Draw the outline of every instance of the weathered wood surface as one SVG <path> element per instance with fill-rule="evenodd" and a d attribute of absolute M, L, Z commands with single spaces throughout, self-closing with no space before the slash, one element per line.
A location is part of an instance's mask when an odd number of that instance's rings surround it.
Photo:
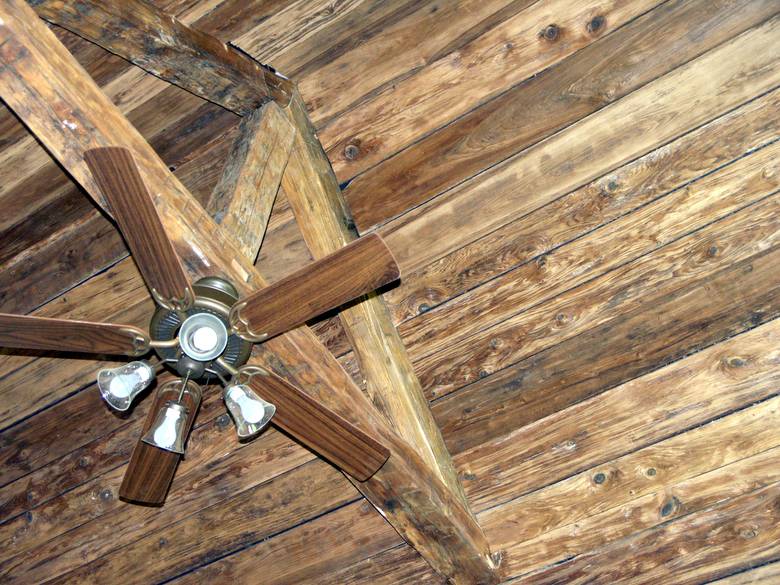
<path fill-rule="evenodd" d="M 665 3 L 577 52 L 566 60 L 474 109 L 352 180 L 345 191 L 358 228 L 362 232 L 409 209 L 607 105 L 733 36 L 759 23 L 778 10 L 773 2 L 743 1 L 678 0 Z M 314 91 L 301 86 L 306 95 L 315 95 Z"/>
<path fill-rule="evenodd" d="M 746 568 L 740 570 L 735 574 L 713 582 L 719 585 L 770 585 L 776 582 L 780 576 L 780 562 L 772 562 L 772 563 L 756 567 L 752 565 Z"/>
<path fill-rule="evenodd" d="M 144 0 L 80 0 L 76 4 L 57 0 L 30 0 L 30 4 L 40 16 L 73 32 L 99 45 L 157 76 L 242 115 L 246 114 L 257 108 L 266 97 L 285 103 L 289 99 L 291 87 L 289 82 L 234 48 L 203 32 L 193 29 Z"/>
<path fill-rule="evenodd" d="M 322 129 L 321 138 L 333 162 L 337 175 L 342 178 L 353 176 L 375 164 L 398 150 L 509 87 L 556 63 L 610 31 L 657 5 L 657 0 L 641 0 L 629 3 L 584 1 L 573 3 L 568 0 L 556 0 L 544 3 L 533 3 L 470 42 L 447 54 L 411 76 L 393 84 L 376 96 L 343 114 L 337 121 Z M 364 122 L 367 118 L 372 121 L 369 129 Z M 468 71 L 478 71 L 480 74 L 464 74 Z"/>
<path fill-rule="evenodd" d="M 772 50 L 780 36 L 780 18 L 774 18 L 765 24 L 750 30 L 578 122 L 567 129 L 528 149 L 379 229 L 396 256 L 402 271 L 418 268 L 482 236 L 668 141 L 702 124 L 780 83 L 780 68 L 777 53 Z M 451 230 L 453 219 L 474 216 L 478 209 L 478 219 L 469 223 L 469 230 Z M 688 89 L 693 86 L 699 87 L 696 108 L 690 109 Z M 739 83 L 746 77 L 751 78 L 751 84 Z M 609 120 L 621 120 L 618 126 Z"/>
<path fill-rule="evenodd" d="M 465 483 L 467 493 L 479 510 L 498 505 L 551 484 L 586 468 L 601 464 L 626 453 L 714 419 L 733 410 L 775 395 L 779 375 L 780 351 L 774 344 L 780 334 L 780 322 L 775 320 L 754 330 L 711 347 L 677 363 L 626 383 L 604 394 L 562 410 L 454 457 L 467 476 Z M 759 270 L 768 266 L 756 263 L 751 269 Z M 702 395 L 701 388 L 708 388 L 707 396 Z"/>
<path fill-rule="evenodd" d="M 777 138 L 776 64 L 758 64 L 758 51 L 727 49 L 731 40 L 777 11 L 772 2 L 663 2 L 622 24 L 606 13 L 601 33 L 567 54 L 570 38 L 579 38 L 605 5 L 586 15 L 571 2 L 532 4 L 499 0 L 470 5 L 478 17 L 436 0 L 385 3 L 374 0 L 340 2 L 157 2 L 156 6 L 219 38 L 261 43 L 263 55 L 252 53 L 296 78 L 319 128 L 373 135 L 372 120 L 360 114 L 383 103 L 382 119 L 398 126 L 392 149 L 371 152 L 371 144 L 348 151 L 326 141 L 361 228 L 392 221 L 394 216 L 487 169 L 474 183 L 492 177 L 492 167 L 527 147 L 551 154 L 568 140 L 578 142 L 578 119 L 595 117 L 616 134 L 593 145 L 595 151 L 631 152 L 625 164 L 586 157 L 568 170 L 564 166 L 497 196 L 523 210 L 526 197 L 538 201 L 530 212 L 482 232 L 486 219 L 473 209 L 439 224 L 442 241 L 454 234 L 470 240 L 404 274 L 402 285 L 384 294 L 394 322 L 398 323 L 414 364 L 450 350 L 449 338 L 465 353 L 476 352 L 471 366 L 479 379 L 464 386 L 454 379 L 440 388 L 453 391 L 432 406 L 470 493 L 482 472 L 471 468 L 472 457 L 523 440 L 522 425 L 539 429 L 592 400 L 587 418 L 570 420 L 572 434 L 559 433 L 554 461 L 542 453 L 539 467 L 521 467 L 529 491 L 479 515 L 490 539 L 505 552 L 511 576 L 527 582 L 523 566 L 560 560 L 556 550 L 578 555 L 563 565 L 629 567 L 637 551 L 615 543 L 635 543 L 656 582 L 669 579 L 651 569 L 657 546 L 707 561 L 679 572 L 694 583 L 723 577 L 725 584 L 745 582 L 751 574 L 773 583 L 773 553 L 763 556 L 762 534 L 719 543 L 684 537 L 685 528 L 668 540 L 664 528 L 703 515 L 710 497 L 730 504 L 735 494 L 755 492 L 775 470 L 754 464 L 774 440 L 768 370 L 777 366 L 756 357 L 777 340 L 744 332 L 778 316 L 777 249 L 751 254 L 772 228 L 759 210 L 761 190 L 772 186 L 772 164 L 763 177 L 759 160 L 773 151 L 762 148 Z M 122 471 L 148 408 L 147 399 L 128 420 L 114 417 L 101 405 L 92 384 L 100 362 L 0 354 L 2 427 L 31 416 L 0 432 L 0 537 L 7 547 L 0 568 L 6 581 L 110 581 L 142 565 L 137 582 L 177 578 L 194 582 L 224 574 L 237 581 L 257 575 L 258 558 L 294 551 L 295 562 L 268 571 L 268 582 L 439 582 L 425 564 L 368 508 L 340 475 L 321 463 L 303 467 L 292 482 L 281 479 L 315 457 L 272 429 L 260 441 L 238 445 L 223 414 L 217 391 L 208 392 L 165 508 L 148 511 L 116 500 Z M 0 185 L 0 302 L 10 304 L 3 311 L 25 313 L 97 273 L 37 314 L 146 325 L 151 305 L 127 252 L 109 222 L 95 211 L 7 110 L 0 111 L 0 165 L 15 170 Z M 138 71 L 56 26 L 54 30 L 201 202 L 207 202 L 238 132 L 236 116 Z M 702 353 L 722 351 L 724 383 L 687 393 L 669 411 L 654 410 L 660 421 L 675 420 L 657 437 L 642 411 L 629 411 L 660 382 L 653 377 L 624 408 L 630 415 L 612 427 L 618 439 L 591 443 L 589 419 L 609 422 L 597 405 L 629 381 L 685 356 L 692 356 L 670 367 L 708 368 L 703 362 L 690 362 Z M 312 260 L 293 221 L 284 190 L 279 191 L 259 267 L 273 281 Z M 511 38 L 513 51 L 554 63 L 546 70 L 515 79 L 513 58 L 496 57 L 479 68 L 463 49 L 555 7 L 539 31 L 556 38 Z M 510 318 L 550 303 L 548 341 L 525 357 L 521 338 L 489 351 L 487 335 L 472 347 L 465 331 L 498 329 Z M 433 88 L 453 97 L 441 124 L 395 109 L 394 83 L 407 99 L 424 101 L 431 84 L 411 81 L 445 59 L 453 66 L 453 84 Z M 646 155 L 617 107 L 636 93 L 648 98 L 643 117 L 678 129 L 649 141 Z M 677 259 L 692 251 L 678 278 L 641 284 L 642 267 L 679 244 Z M 678 78 L 683 109 L 652 109 L 654 78 L 686 70 Z M 692 66 L 713 52 L 743 63 L 725 85 L 708 84 L 709 66 Z M 361 383 L 347 337 L 330 323 L 315 327 Z M 558 293 L 585 310 L 592 325 L 570 336 L 574 322 L 555 321 Z M 528 298 L 513 295 L 505 286 L 513 273 L 531 275 L 526 265 L 538 263 L 539 280 L 516 280 L 532 287 Z M 662 209 L 664 200 L 680 202 L 657 230 L 628 218 Z M 499 88 L 476 102 L 457 97 L 460 79 Z M 610 234 L 628 247 L 612 246 L 628 267 L 617 266 L 593 244 Z M 504 501 L 516 458 L 505 460 L 492 489 Z M 463 296 L 464 306 L 481 307 L 489 291 L 505 291 L 484 317 L 456 309 Z M 591 313 L 612 310 L 612 303 L 579 305 L 578 288 L 600 291 L 592 300 L 615 299 L 614 319 Z M 749 378 L 731 376 L 741 361 L 763 364 Z M 241 507 L 265 500 L 271 506 L 241 521 Z M 623 286 L 653 293 L 640 303 L 622 296 Z M 505 349 L 521 361 L 509 357 L 503 370 L 488 367 Z M 713 478 L 701 499 L 685 487 Z M 436 314 L 467 315 L 446 329 Z M 289 487 L 311 483 L 315 502 Z M 566 186 L 581 166 L 597 173 Z M 755 238 L 734 230 L 756 220 Z M 710 201 L 719 193 L 734 219 Z M 357 178 L 347 169 L 380 164 Z M 581 241 L 599 257 L 574 252 Z M 750 254 L 744 262 L 730 267 L 734 254 Z M 552 201 L 535 195 L 551 184 Z M 568 265 L 573 290 L 558 271 Z M 720 547 L 718 559 L 709 558 L 708 544 Z M 743 93 L 721 94 L 723 88 L 741 86 Z M 437 396 L 437 387 L 425 381 L 427 396 Z M 619 582 L 637 578 L 629 574 L 610 576 Z M 660 241 L 642 238 L 649 227 Z M 175 525 L 187 526 L 179 542 Z"/>
<path fill-rule="evenodd" d="M 673 579 L 675 583 L 686 584 L 700 583 L 755 564 L 777 559 L 780 554 L 779 536 L 780 518 L 780 484 L 776 483 L 722 502 L 673 522 L 616 542 L 579 559 L 530 576 L 523 580 L 528 583 L 633 583 L 655 583 L 667 579 Z M 681 554 L 694 545 L 698 554 Z"/>
<path fill-rule="evenodd" d="M 374 290 L 339 313 L 339 317 L 360 364 L 360 373 L 366 381 L 367 393 L 392 428 L 415 449 L 431 470 L 468 509 L 468 505 L 448 452 L 399 335 L 382 300 Z M 356 233 L 350 228 L 351 218 L 329 162 L 309 120 L 301 100 L 295 95 L 287 111 L 298 131 L 290 163 L 283 180 L 300 229 L 314 258 L 327 258 L 357 244 Z"/>
<path fill-rule="evenodd" d="M 217 273 L 233 281 L 243 295 L 253 286 L 263 286 L 263 279 L 250 262 L 238 252 L 133 127 L 109 101 L 80 66 L 23 2 L 17 1 L 3 7 L 4 33 L 3 54 L 9 64 L 0 74 L 4 98 L 99 205 L 106 206 L 83 162 L 83 152 L 94 147 L 121 144 L 133 151 L 144 183 L 157 195 L 156 208 L 191 278 Z M 437 570 L 458 582 L 495 582 L 494 565 L 481 531 L 464 503 L 439 478 L 431 477 L 421 457 L 384 424 L 360 389 L 354 385 L 329 352 L 306 327 L 297 329 L 264 343 L 257 360 L 267 368 L 305 388 L 306 392 L 356 425 L 378 435 L 391 451 L 391 458 L 361 488 L 399 532 L 409 539 Z M 50 103 L 67 103 L 70 124 L 63 124 L 57 113 L 46 105 Z"/>
<path fill-rule="evenodd" d="M 778 20 L 774 18 L 757 28 L 751 29 L 646 85 L 546 139 L 526 149 L 379 228 L 395 255 L 404 274 L 416 270 L 482 237 L 564 195 L 590 181 L 705 123 L 756 96 L 775 87 L 778 82 L 777 60 L 768 46 L 776 43 Z M 261 265 L 271 272 L 289 270 L 291 263 L 279 264 L 276 248 L 263 250 L 270 260 Z M 685 107 L 689 100 L 687 83 L 709 89 L 699 95 L 695 109 Z M 269 240 L 286 249 L 291 248 L 291 242 L 273 233 Z M 757 85 L 748 87 L 736 81 L 749 76 Z M 472 218 L 467 229 L 461 229 L 460 218 Z M 753 60 L 750 55 L 766 55 L 766 61 Z"/>
<path fill-rule="evenodd" d="M 238 134 L 231 148 L 222 174 L 209 199 L 206 209 L 225 232 L 233 235 L 235 245 L 246 256 L 254 261 L 260 248 L 283 174 L 287 164 L 294 137 L 294 129 L 284 116 L 275 102 L 268 102 L 244 118 L 239 127 Z"/>

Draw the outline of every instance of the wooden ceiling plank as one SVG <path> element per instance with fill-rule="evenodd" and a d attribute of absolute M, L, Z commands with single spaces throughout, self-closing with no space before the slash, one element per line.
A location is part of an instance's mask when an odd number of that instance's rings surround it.
<path fill-rule="evenodd" d="M 400 537 L 365 502 L 357 501 L 269 539 L 258 542 L 252 546 L 185 574 L 171 582 L 176 585 L 198 585 L 204 583 L 256 583 L 260 573 L 264 582 L 282 585 L 310 581 L 318 582 L 319 577 L 347 564 L 353 563 L 400 543 Z M 268 562 L 258 570 L 258 559 L 284 559 L 284 562 Z M 312 550 L 321 550 L 326 541 L 328 545 L 322 554 L 312 554 Z"/>
<path fill-rule="evenodd" d="M 606 543 L 705 507 L 716 502 L 779 480 L 776 468 L 766 464 L 780 453 L 780 399 L 775 398 L 586 471 L 548 487 L 487 511 L 480 519 L 495 546 L 506 552 L 507 574 L 514 576 L 558 563 L 567 558 L 588 552 Z M 666 513 L 658 513 L 671 500 L 670 493 L 677 499 Z"/>
<path fill-rule="evenodd" d="M 83 160 L 83 152 L 91 147 L 124 145 L 133 152 L 145 183 L 155 198 L 158 211 L 191 278 L 217 274 L 231 279 L 243 295 L 264 284 L 263 278 L 235 248 L 127 120 L 104 95 L 62 45 L 23 1 L 9 0 L 0 7 L 2 42 L 0 49 L 6 65 L 0 72 L 4 99 L 100 206 L 106 206 Z M 261 365 L 305 389 L 310 395 L 365 431 L 377 435 L 391 449 L 391 457 L 379 471 L 360 488 L 403 536 L 413 542 L 432 565 L 458 582 L 496 582 L 495 565 L 480 529 L 467 507 L 404 440 L 390 430 L 359 388 L 354 385 L 332 355 L 319 343 L 308 328 L 302 327 L 272 339 L 259 348 L 257 359 Z"/>
<path fill-rule="evenodd" d="M 780 143 L 775 143 L 649 204 L 546 255 L 542 263 L 528 263 L 459 297 L 456 303 L 446 304 L 414 321 L 414 328 L 401 329 L 425 387 L 436 388 L 438 397 L 478 379 L 480 369 L 499 370 L 554 343 L 593 327 L 599 319 L 632 309 L 640 299 L 650 298 L 659 290 L 681 285 L 780 244 L 780 221 L 771 216 L 780 210 L 780 198 L 772 196 L 780 187 Z M 695 271 L 691 255 L 703 252 L 702 246 L 708 242 L 717 248 L 697 262 Z M 614 295 L 620 289 L 619 301 L 595 290 L 609 288 Z M 467 346 L 469 355 L 467 359 L 459 357 Z"/>
<path fill-rule="evenodd" d="M 193 450 L 196 464 L 185 469 L 186 457 L 171 489 L 170 499 L 175 505 L 158 508 L 127 506 L 118 499 L 117 488 L 124 466 L 79 487 L 76 494 L 65 494 L 34 511 L 30 537 L 19 539 L 27 548 L 0 564 L 0 569 L 14 583 L 36 583 L 54 578 L 61 582 L 111 582 L 104 572 L 116 571 L 112 575 L 133 573 L 138 584 L 174 576 L 192 562 L 187 553 L 202 547 L 224 554 L 270 536 L 290 526 L 358 499 L 359 494 L 338 471 L 297 446 L 300 453 L 288 458 L 290 440 L 276 433 L 270 445 L 254 444 L 235 449 L 228 457 L 220 457 L 219 439 L 235 441 L 233 428 L 210 425 Z M 16 530 L 24 526 L 24 516 L 11 523 Z M 290 488 L 308 482 L 311 491 Z M 135 571 L 129 571 L 128 564 L 139 563 Z M 157 565 L 148 560 L 159 556 L 161 564 Z M 149 547 L 156 547 L 158 554 L 149 554 Z M 205 441 L 214 439 L 218 441 L 206 446 Z M 57 518 L 58 514 L 65 516 L 62 524 Z M 246 473 L 234 473 L 240 466 Z M 72 528 L 66 532 L 61 529 L 66 525 Z M 281 499 L 290 506 L 278 505 Z M 103 494 L 102 498 L 90 494 Z"/>
<path fill-rule="evenodd" d="M 223 172 L 208 201 L 206 209 L 227 234 L 232 235 L 235 246 L 254 263 L 260 249 L 284 170 L 287 164 L 294 137 L 294 129 L 275 102 L 268 102 L 243 118 L 239 131 L 228 156 Z"/>
<path fill-rule="evenodd" d="M 780 375 L 780 344 L 780 320 L 775 320 L 738 335 L 606 392 L 596 398 L 586 400 L 455 456 L 456 463 L 469 478 L 465 487 L 479 511 L 494 507 L 552 484 L 567 477 L 718 418 L 723 415 L 776 395 Z M 744 275 L 748 269 L 764 270 L 777 260 L 777 252 L 747 266 L 736 266 Z M 723 278 L 731 280 L 737 275 L 728 272 Z M 702 387 L 708 391 L 706 400 L 702 399 Z"/>
<path fill-rule="evenodd" d="M 298 585 L 364 585 L 368 582 L 372 585 L 443 585 L 447 582 L 439 574 L 435 573 L 419 554 L 411 547 L 405 543 L 348 566 L 341 567 L 337 570 L 320 575 L 315 579 L 302 580 Z"/>
<path fill-rule="evenodd" d="M 414 446 L 431 469 L 467 507 L 467 501 L 438 427 L 433 418 L 428 404 L 399 334 L 395 328 L 382 298 L 375 292 L 340 310 L 339 317 L 355 351 L 371 399 L 388 422 L 409 444 Z M 291 159 L 283 178 L 283 185 L 301 231 L 309 249 L 315 258 L 323 258 L 344 248 L 357 238 L 346 203 L 324 150 L 309 119 L 302 98 L 296 93 L 286 110 L 298 131 Z"/>
<path fill-rule="evenodd" d="M 712 585 L 772 585 L 780 581 L 780 562 L 775 561 L 762 566 L 755 566 L 739 569 L 734 574 L 712 582 Z"/>
<path fill-rule="evenodd" d="M 466 44 L 436 60 L 345 112 L 327 126 L 320 129 L 320 138 L 328 153 L 340 182 L 354 177 L 410 144 L 514 85 L 546 69 L 606 34 L 661 3 L 657 0 L 640 0 L 628 3 L 592 0 L 552 0 L 548 2 L 534 2 Z"/>
<path fill-rule="evenodd" d="M 531 585 L 551 585 L 561 583 L 580 585 L 587 583 L 630 583 L 638 585 L 657 583 L 672 579 L 675 584 L 690 585 L 707 582 L 756 565 L 777 560 L 780 554 L 780 483 L 775 483 L 721 502 L 615 542 L 566 562 L 527 576 L 522 581 Z"/>
<path fill-rule="evenodd" d="M 780 468 L 777 464 L 780 448 L 774 448 L 764 452 L 680 482 L 671 481 L 654 492 L 635 499 L 617 508 L 613 508 L 578 522 L 576 529 L 577 535 L 572 537 L 573 527 L 567 527 L 550 532 L 537 539 L 511 547 L 506 554 L 513 559 L 509 571 L 514 577 L 566 562 L 576 564 L 580 557 L 586 557 L 611 543 L 686 517 L 691 514 L 696 515 L 721 502 L 756 494 L 757 490 L 780 482 Z M 696 545 L 686 549 L 686 556 L 693 556 Z M 755 550 L 748 545 L 746 552 Z"/>
<path fill-rule="evenodd" d="M 387 240 L 405 273 L 419 269 L 492 232 L 635 158 L 639 157 L 776 86 L 780 80 L 774 54 L 766 45 L 775 45 L 778 25 L 775 17 L 675 69 L 528 148 L 472 178 L 377 229 Z M 271 230 L 263 268 L 271 274 L 306 261 L 293 255 L 297 248 L 283 227 Z M 694 85 L 703 89 L 697 96 L 697 108 L 686 107 L 691 98 L 686 90 Z M 458 222 L 461 217 L 479 218 L 470 222 L 468 231 L 461 229 Z M 500 121 L 486 131 L 492 136 L 506 124 Z M 458 144 L 470 145 L 470 135 L 457 137 Z M 764 63 L 754 63 L 750 55 L 766 55 Z M 284 249 L 285 264 L 274 262 Z M 755 84 L 738 83 L 741 78 L 755 79 Z M 417 167 L 406 164 L 404 172 L 414 173 Z M 623 79 L 633 77 L 633 71 L 624 71 Z M 654 124 L 661 116 L 667 121 L 663 124 Z M 448 233 L 448 238 L 436 237 L 441 233 Z"/>
<path fill-rule="evenodd" d="M 477 240 L 415 271 L 406 273 L 402 286 L 386 292 L 384 296 L 402 333 L 417 318 L 424 318 L 427 312 L 485 282 L 532 261 L 542 261 L 546 253 L 581 237 L 589 231 L 617 219 L 651 201 L 707 174 L 714 168 L 727 164 L 776 138 L 775 113 L 780 107 L 780 91 L 776 90 L 733 110 L 663 146 L 652 151 Z"/>
<path fill-rule="evenodd" d="M 350 487 L 340 474 L 322 461 L 314 460 L 299 466 L 266 482 L 227 497 L 218 504 L 199 509 L 189 508 L 193 513 L 169 525 L 146 532 L 145 536 L 91 562 L 82 564 L 70 572 L 58 575 L 51 581 L 52 585 L 78 582 L 84 585 L 101 585 L 112 581 L 118 575 L 133 574 L 133 581 L 137 583 L 159 582 L 173 578 L 193 567 L 192 551 L 208 541 L 208 553 L 199 564 L 207 563 L 210 558 L 219 558 L 262 540 L 274 540 L 273 535 L 317 517 L 324 512 L 347 506 L 359 499 L 357 491 Z M 262 578 L 256 581 L 267 582 L 273 570 L 269 565 L 261 570 Z M 337 556 L 328 550 L 318 556 L 321 563 Z M 398 541 L 398 535 L 386 524 L 383 530 Z M 381 518 L 376 518 L 370 525 L 375 529 L 382 524 Z M 287 565 L 289 561 L 272 565 Z M 306 490 L 301 489 L 302 484 L 308 485 Z M 345 534 L 341 540 L 348 540 Z"/>
<path fill-rule="evenodd" d="M 378 230 L 396 255 L 402 271 L 417 269 L 487 234 L 602 175 L 672 140 L 762 93 L 776 88 L 780 81 L 780 59 L 773 49 L 780 39 L 780 15 L 734 38 L 558 133 L 387 224 Z M 461 217 L 476 217 L 467 230 L 456 228 Z M 689 107 L 692 87 L 696 87 L 696 108 Z M 745 78 L 751 78 L 751 84 L 740 83 Z"/>
<path fill-rule="evenodd" d="M 695 0 L 691 2 L 664 3 L 568 57 L 553 67 L 472 110 L 350 181 L 345 193 L 360 233 L 385 222 L 575 122 L 734 36 L 758 24 L 777 11 L 772 1 Z"/>
<path fill-rule="evenodd" d="M 252 59 L 244 53 L 210 35 L 190 27 L 144 0 L 81 0 L 76 4 L 62 0 L 29 0 L 40 17 L 73 32 L 124 58 L 156 76 L 241 115 L 247 115 L 269 98 L 284 104 L 289 100 L 291 86 L 289 82 Z"/>
<path fill-rule="evenodd" d="M 724 270 L 703 281 L 698 281 L 626 314 L 622 314 L 598 327 L 533 355 L 434 404 L 434 412 L 457 460 L 469 449 L 498 440 L 512 430 L 539 420 L 657 368 L 737 335 L 780 315 L 780 287 L 777 283 L 767 286 L 765 277 L 748 273 L 754 268 L 768 268 L 780 255 L 776 252 Z"/>

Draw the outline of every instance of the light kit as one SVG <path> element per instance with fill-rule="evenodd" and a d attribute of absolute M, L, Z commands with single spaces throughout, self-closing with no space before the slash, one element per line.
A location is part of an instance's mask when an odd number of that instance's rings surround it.
<path fill-rule="evenodd" d="M 241 281 L 243 295 L 233 283 L 215 274 L 190 281 L 190 276 L 201 269 L 180 259 L 178 251 L 198 253 L 196 246 L 171 237 L 163 224 L 131 151 L 121 147 L 102 147 L 85 151 L 84 159 L 105 199 L 156 305 L 146 332 L 138 326 L 0 313 L 0 347 L 132 356 L 135 360 L 123 366 L 101 370 L 96 378 L 100 395 L 112 409 L 124 413 L 155 380 L 157 371 L 169 369 L 181 377 L 159 385 L 145 428 L 128 465 L 119 494 L 124 500 L 156 505 L 163 503 L 201 401 L 200 385 L 222 384 L 224 401 L 241 441 L 257 437 L 270 421 L 360 481 L 365 481 L 383 465 L 390 453 L 379 439 L 324 405 L 315 388 L 308 393 L 290 381 L 306 379 L 276 360 L 271 352 L 258 352 L 266 357 L 249 362 L 253 346 L 298 327 L 315 318 L 399 278 L 398 265 L 380 235 L 366 235 L 270 285 L 257 287 L 249 280 Z M 157 355 L 154 362 L 139 359 L 153 352 Z"/>

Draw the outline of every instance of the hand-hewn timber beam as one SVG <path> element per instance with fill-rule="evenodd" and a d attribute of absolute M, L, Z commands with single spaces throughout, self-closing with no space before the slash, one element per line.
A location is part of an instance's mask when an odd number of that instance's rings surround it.
<path fill-rule="evenodd" d="M 145 0 L 28 0 L 41 17 L 95 43 L 163 79 L 241 115 L 248 114 L 269 98 L 286 105 L 292 87 L 289 81 L 263 66 L 244 53 L 212 36 L 189 27 Z"/>
<path fill-rule="evenodd" d="M 283 174 L 287 164 L 295 132 L 292 126 L 275 102 L 268 102 L 244 118 L 239 128 L 239 134 L 232 147 L 221 177 L 210 197 L 207 210 L 226 234 L 230 234 L 235 245 L 254 262 L 257 256 L 267 225 Z"/>
<path fill-rule="evenodd" d="M 447 449 L 401 339 L 380 296 L 372 294 L 362 301 L 341 309 L 339 317 L 352 344 L 371 399 L 395 431 L 410 444 L 415 446 L 425 461 L 465 504 L 466 499 Z M 307 246 L 315 259 L 331 254 L 354 240 L 357 236 L 347 205 L 327 156 L 308 117 L 304 103 L 297 91 L 285 111 L 298 130 L 289 164 L 283 178 L 283 186 Z"/>
<path fill-rule="evenodd" d="M 468 503 L 450 456 L 401 339 L 381 296 L 374 292 L 361 301 L 341 309 L 339 316 L 352 345 L 366 383 L 369 396 L 392 428 L 409 444 L 415 448 L 426 464 L 464 505 L 468 510 Z M 304 102 L 296 91 L 285 111 L 298 131 L 282 183 L 306 243 L 314 258 L 320 258 L 336 251 L 355 239 L 357 235 L 347 205 L 327 156 L 308 117 Z"/>
<path fill-rule="evenodd" d="M 191 278 L 214 274 L 231 280 L 243 295 L 266 283 L 258 272 L 231 242 L 141 136 L 23 0 L 0 0 L 0 95 L 99 206 L 107 207 L 84 161 L 84 151 L 101 146 L 126 146 L 133 153 L 144 181 L 155 199 L 156 208 Z M 360 428 L 379 436 L 392 453 L 380 471 L 359 486 L 363 493 L 435 569 L 459 583 L 493 583 L 497 580 L 484 535 L 466 506 L 409 445 L 387 426 L 385 421 L 334 358 L 307 327 L 301 327 L 259 345 L 254 360 L 305 390 L 314 398 Z"/>

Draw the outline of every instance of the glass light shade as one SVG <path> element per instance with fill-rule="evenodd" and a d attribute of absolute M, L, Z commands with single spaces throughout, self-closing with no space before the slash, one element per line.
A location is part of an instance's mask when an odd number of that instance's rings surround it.
<path fill-rule="evenodd" d="M 98 373 L 97 382 L 101 397 L 114 409 L 121 412 L 128 411 L 136 396 L 151 384 L 155 376 L 154 368 L 145 361 L 135 361 L 122 366 L 111 369 L 103 369 Z"/>
<path fill-rule="evenodd" d="M 169 400 L 160 410 L 152 426 L 142 439 L 146 443 L 164 450 L 180 454 L 184 454 L 184 446 L 188 409 L 182 404 Z"/>
<path fill-rule="evenodd" d="M 260 398 L 249 386 L 242 384 L 233 384 L 226 387 L 223 394 L 223 398 L 236 427 L 237 434 L 240 439 L 247 439 L 255 436 L 267 425 L 275 413 L 276 407 Z"/>

